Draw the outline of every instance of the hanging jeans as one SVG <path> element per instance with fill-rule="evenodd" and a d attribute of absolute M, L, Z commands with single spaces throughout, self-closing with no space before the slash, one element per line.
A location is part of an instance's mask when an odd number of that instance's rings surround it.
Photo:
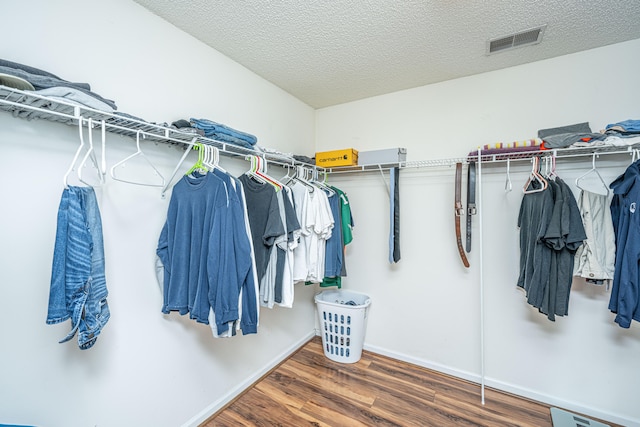
<path fill-rule="evenodd" d="M 47 319 L 46 324 L 56 324 L 71 318 L 71 331 L 60 343 L 68 341 L 78 333 L 78 342 L 80 349 L 87 349 L 92 347 L 101 331 L 109 319 L 110 314 L 107 302 L 107 290 L 105 276 L 103 239 L 101 220 L 94 188 L 70 186 L 63 191 L 58 213 Z"/>

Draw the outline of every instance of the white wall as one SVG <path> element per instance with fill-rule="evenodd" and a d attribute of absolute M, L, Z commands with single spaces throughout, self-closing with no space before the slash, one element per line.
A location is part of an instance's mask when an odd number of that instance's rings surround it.
<path fill-rule="evenodd" d="M 539 129 L 587 121 L 596 132 L 610 122 L 639 118 L 640 87 L 637 76 L 640 65 L 640 39 L 586 52 L 318 110 L 316 114 L 317 151 L 348 147 L 363 150 L 406 146 L 409 161 L 462 157 L 479 145 L 535 138 Z M 474 242 L 468 270 L 463 267 L 456 250 L 453 219 L 454 168 L 402 169 L 400 177 L 402 259 L 396 266 L 387 263 L 388 197 L 380 173 L 332 175 L 330 180 L 349 194 L 356 221 L 355 238 L 348 250 L 346 288 L 370 294 L 372 303 L 366 338 L 366 348 L 478 381 L 481 375 L 479 220 L 474 218 Z M 485 374 L 489 385 L 627 425 L 640 425 L 637 386 L 640 376 L 640 326 L 635 322 L 629 330 L 618 327 L 608 309 L 609 291 L 576 280 L 572 287 L 569 315 L 552 323 L 525 302 L 524 295 L 516 289 L 519 261 L 517 215 L 530 163 L 513 164 L 513 191 L 505 194 L 505 164 L 484 167 L 482 191 L 484 296 Z M 591 167 L 590 158 L 579 162 L 559 161 L 557 173 L 573 186 L 575 178 Z M 602 174 L 609 183 L 628 166 L 631 156 L 625 155 L 600 161 Z"/>
<path fill-rule="evenodd" d="M 311 287 L 298 287 L 294 310 L 263 310 L 259 334 L 222 341 L 211 339 L 209 329 L 180 317 L 160 314 L 161 300 L 153 274 L 153 254 L 168 202 L 154 189 L 110 181 L 98 192 L 103 222 L 112 318 L 94 348 L 81 352 L 74 343 L 56 344 L 67 333 L 68 323 L 49 327 L 45 322 L 56 216 L 64 174 L 78 143 L 76 128 L 52 123 L 29 122 L 0 113 L 0 180 L 4 194 L 0 217 L 0 337 L 4 345 L 0 358 L 0 422 L 54 426 L 172 426 L 197 423 L 306 339 L 314 324 Z M 51 2 L 34 0 L 12 3 L 0 28 L 1 57 L 48 70 L 69 80 L 89 81 L 97 93 L 116 100 L 120 110 L 160 123 L 190 116 L 210 118 L 257 135 L 262 145 L 310 155 L 314 136 L 319 150 L 352 146 L 361 150 L 399 146 L 408 147 L 410 160 L 462 156 L 480 144 L 531 138 L 537 129 L 588 120 L 595 130 L 609 122 L 638 117 L 638 41 L 329 108 L 314 112 L 307 106 L 127 0 Z M 452 217 L 452 169 L 402 171 L 402 262 L 392 267 L 386 263 L 388 197 L 379 174 L 332 176 L 331 180 L 349 193 L 356 217 L 356 238 L 348 250 L 347 288 L 369 293 L 373 299 L 366 347 L 472 379 L 480 374 L 480 308 L 478 243 L 476 239 L 469 270 L 462 269 L 454 245 Z M 635 386 L 640 379 L 640 336 L 637 325 L 622 331 L 607 310 L 607 291 L 574 283 L 569 316 L 552 324 L 527 306 L 514 285 L 517 274 L 517 233 L 515 222 L 527 165 L 519 165 L 513 175 L 515 191 L 504 195 L 502 167 L 488 167 L 483 184 L 486 369 L 488 384 L 627 424 L 640 423 Z M 146 143 L 142 148 L 164 174 L 171 171 L 182 152 L 174 148 Z M 130 139 L 108 136 L 108 164 L 126 157 L 134 149 Z M 602 167 L 609 181 L 622 171 L 629 159 L 621 158 Z M 587 165 L 558 164 L 558 172 L 570 182 Z M 240 173 L 246 166 L 242 161 L 225 161 L 225 168 Z"/>
<path fill-rule="evenodd" d="M 160 310 L 162 301 L 154 274 L 155 249 L 170 198 L 160 199 L 160 189 L 126 184 L 109 179 L 102 189 L 97 190 L 104 230 L 107 284 L 112 317 L 93 348 L 80 352 L 75 341 L 57 344 L 68 332 L 69 322 L 51 326 L 45 324 L 58 205 L 63 186 L 61 181 L 79 143 L 76 127 L 41 121 L 30 122 L 0 113 L 0 181 L 3 187 L 0 214 L 0 423 L 48 426 L 164 426 L 195 425 L 311 336 L 314 328 L 313 300 L 314 287 L 297 287 L 294 309 L 261 310 L 259 334 L 223 340 L 213 340 L 209 328 L 175 314 L 163 315 Z M 155 122 L 170 122 L 180 118 L 205 117 L 257 135 L 261 145 L 308 155 L 313 152 L 314 110 L 128 0 L 98 1 L 67 0 L 59 2 L 27 0 L 4 7 L 0 36 L 0 57 L 47 70 L 68 80 L 89 82 L 97 93 L 117 101 L 120 110 Z M 143 142 L 143 150 L 165 176 L 169 175 L 183 152 L 177 148 Z M 107 135 L 109 167 L 135 151 L 135 145 L 131 139 Z M 222 166 L 238 175 L 248 168 L 247 161 L 222 158 Z M 148 179 L 141 165 L 132 164 L 130 171 Z M 191 156 L 184 165 L 186 170 L 196 159 Z"/>

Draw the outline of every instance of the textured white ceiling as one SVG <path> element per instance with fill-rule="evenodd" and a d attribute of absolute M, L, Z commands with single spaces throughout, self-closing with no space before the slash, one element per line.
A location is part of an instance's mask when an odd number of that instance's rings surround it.
<path fill-rule="evenodd" d="M 139 4 L 315 108 L 324 107 L 451 79 L 499 69 L 629 40 L 640 38 L 640 2 L 636 0 L 536 0 L 351 0 L 347 1 L 299 0 L 270 1 L 266 0 L 134 0 Z M 540 44 L 486 56 L 486 40 L 544 25 L 548 26 Z"/>

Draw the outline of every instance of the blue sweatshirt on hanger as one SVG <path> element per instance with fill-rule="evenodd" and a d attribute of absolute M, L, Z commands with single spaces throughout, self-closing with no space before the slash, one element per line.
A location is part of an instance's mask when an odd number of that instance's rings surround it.
<path fill-rule="evenodd" d="M 258 317 L 258 310 L 256 285 L 254 278 L 250 243 L 245 224 L 244 207 L 241 184 L 232 182 L 235 178 L 215 168 L 212 173 L 226 184 L 229 198 L 229 225 L 233 241 L 233 251 L 228 256 L 229 260 L 235 265 L 235 275 L 227 278 L 229 282 L 224 286 L 235 286 L 241 294 L 241 306 L 240 327 L 244 335 L 253 333 L 257 333 Z M 214 295 L 210 290 L 210 302 L 215 300 L 218 295 Z M 223 330 L 216 317 L 216 322 L 219 332 Z M 226 303 L 232 304 L 233 300 Z"/>
<path fill-rule="evenodd" d="M 165 314 L 176 310 L 182 315 L 189 312 L 192 319 L 208 325 L 208 316 L 213 301 L 216 317 L 216 323 L 222 326 L 227 323 L 238 319 L 238 306 L 239 290 L 238 286 L 225 286 L 226 278 L 235 277 L 233 260 L 228 254 L 233 254 L 233 242 L 229 216 L 227 190 L 224 182 L 211 173 L 194 177 L 185 176 L 174 186 L 168 210 L 167 219 L 160 235 L 157 253 L 164 266 L 164 298 L 162 310 Z"/>

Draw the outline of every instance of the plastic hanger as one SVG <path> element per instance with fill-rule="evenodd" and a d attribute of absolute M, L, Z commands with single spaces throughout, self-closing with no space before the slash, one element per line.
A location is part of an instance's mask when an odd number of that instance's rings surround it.
<path fill-rule="evenodd" d="M 329 187 L 324 181 L 319 181 L 318 178 L 318 170 L 314 168 L 313 171 L 313 178 L 311 182 L 314 186 L 315 185 L 321 189 L 325 190 L 328 194 L 329 196 L 333 196 L 336 194 L 334 190 Z M 325 181 L 326 179 L 326 171 L 325 173 Z"/>
<path fill-rule="evenodd" d="M 89 147 L 87 151 L 79 164 L 77 173 L 79 181 L 83 183 L 88 186 L 94 186 L 82 178 L 82 172 L 86 166 L 86 161 L 90 158 L 98 174 L 100 184 L 105 183 L 104 176 L 98 164 L 94 148 L 93 139 L 93 131 L 92 133 L 93 125 L 92 118 L 88 118 L 88 131 Z"/>
<path fill-rule="evenodd" d="M 197 143 L 194 145 L 194 149 L 198 150 L 198 158 L 196 162 L 184 175 L 191 175 L 196 171 L 200 171 L 206 174 L 210 170 L 205 166 L 204 162 L 205 150 L 205 146 L 201 143 Z"/>
<path fill-rule="evenodd" d="M 211 172 L 216 169 L 224 173 L 228 172 L 222 168 L 219 164 L 220 157 L 218 148 L 214 146 L 206 144 L 204 147 L 204 158 L 203 162 L 204 166 L 208 168 Z"/>
<path fill-rule="evenodd" d="M 556 172 L 556 159 L 555 150 L 554 153 L 550 156 L 546 158 L 547 160 L 549 169 L 546 175 L 547 179 L 549 179 L 553 180 L 558 177 L 557 173 Z"/>
<path fill-rule="evenodd" d="M 246 159 L 250 161 L 250 168 L 245 174 L 258 182 L 262 184 L 266 184 L 267 182 L 266 180 L 256 173 L 257 167 L 257 163 L 256 156 L 248 156 L 244 159 Z"/>
<path fill-rule="evenodd" d="M 75 153 L 71 163 L 67 171 L 63 177 L 64 188 L 67 189 L 69 188 L 68 182 L 68 178 L 71 173 L 74 169 L 75 164 L 78 160 L 79 156 L 85 145 L 82 131 L 83 121 L 84 120 L 81 115 L 78 120 L 78 127 L 79 131 L 80 145 L 77 149 Z"/>
<path fill-rule="evenodd" d="M 164 187 L 165 183 L 165 179 L 160 172 L 151 162 L 145 155 L 141 149 L 140 144 L 140 136 L 142 132 L 139 129 L 136 134 L 136 141 L 137 151 L 133 154 L 129 156 L 117 163 L 113 165 L 110 170 L 110 174 L 113 179 L 116 180 L 132 184 L 145 186 L 156 187 Z M 161 183 L 148 183 L 129 180 L 121 178 L 116 176 L 116 169 L 120 166 L 131 160 L 136 157 L 142 157 L 147 164 L 152 168 L 155 174 L 161 179 Z"/>
<path fill-rule="evenodd" d="M 278 190 L 282 189 L 283 184 L 282 184 L 266 174 L 266 166 L 262 165 L 260 157 L 251 155 L 253 156 L 248 156 L 249 161 L 250 159 L 251 165 L 250 170 L 245 173 L 262 184 L 268 183 L 274 186 Z M 266 160 L 263 162 L 266 163 Z"/>
<path fill-rule="evenodd" d="M 267 162 L 266 158 L 262 158 L 258 156 L 256 156 L 257 167 L 255 173 L 257 174 L 271 184 L 278 190 L 282 189 L 283 184 L 278 181 L 274 178 L 268 175 L 267 174 Z"/>
<path fill-rule="evenodd" d="M 505 188 L 505 192 L 507 193 L 512 191 L 512 183 L 510 175 L 510 158 L 507 158 L 506 175 Z"/>
<path fill-rule="evenodd" d="M 593 152 L 592 163 L 592 168 L 588 171 L 576 179 L 575 184 L 579 189 L 592 192 L 603 195 L 608 196 L 610 191 L 608 186 L 600 174 L 596 167 L 595 161 L 597 154 Z M 589 188 L 583 182 L 586 177 L 594 173 L 598 179 L 598 184 L 599 184 L 597 189 Z"/>
<path fill-rule="evenodd" d="M 102 178 L 104 184 L 107 171 L 106 158 L 106 124 L 105 120 L 101 120 L 101 150 L 102 148 L 101 159 L 102 159 L 100 171 Z"/>
<path fill-rule="evenodd" d="M 215 148 L 208 144 L 201 147 L 203 151 L 203 158 L 202 163 L 208 171 L 212 171 L 215 167 L 215 154 L 214 150 Z"/>
<path fill-rule="evenodd" d="M 161 197 L 164 199 L 168 188 L 175 177 L 177 175 L 178 171 L 184 162 L 191 150 L 195 145 L 198 137 L 194 137 L 189 144 L 178 163 L 174 169 L 169 179 L 162 189 L 161 193 Z"/>
<path fill-rule="evenodd" d="M 306 180 L 306 168 L 300 165 L 295 168 L 297 169 L 296 170 L 293 179 L 298 182 L 299 182 L 308 188 L 310 192 L 311 192 L 315 191 L 315 187 L 311 183 Z"/>
<path fill-rule="evenodd" d="M 285 176 L 280 179 L 280 183 L 281 182 L 285 185 L 287 185 L 293 180 L 294 176 L 289 174 L 291 174 L 291 165 L 286 164 L 288 165 L 284 166 L 287 168 L 287 172 Z"/>
<path fill-rule="evenodd" d="M 523 188 L 523 194 L 530 194 L 545 191 L 548 185 L 548 183 L 544 178 L 539 172 L 539 157 L 536 156 L 532 158 L 532 170 L 530 175 L 528 179 Z M 534 182 L 538 182 L 541 186 L 538 188 L 534 188 L 529 190 L 529 186 Z"/>

